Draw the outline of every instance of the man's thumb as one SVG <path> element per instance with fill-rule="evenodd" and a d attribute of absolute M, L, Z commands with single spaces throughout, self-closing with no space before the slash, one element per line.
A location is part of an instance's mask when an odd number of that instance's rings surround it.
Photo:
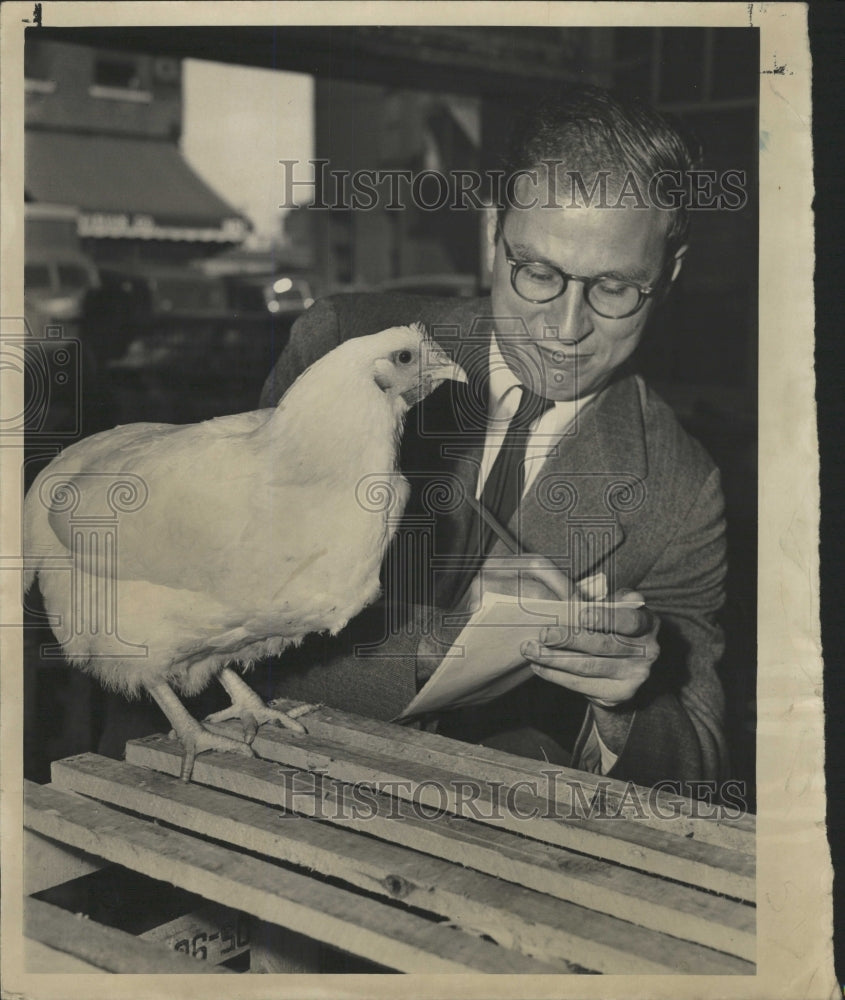
<path fill-rule="evenodd" d="M 607 596 L 607 579 L 604 573 L 601 572 L 593 576 L 585 578 L 577 582 L 577 588 L 582 598 L 586 600 L 601 601 L 605 600 Z"/>

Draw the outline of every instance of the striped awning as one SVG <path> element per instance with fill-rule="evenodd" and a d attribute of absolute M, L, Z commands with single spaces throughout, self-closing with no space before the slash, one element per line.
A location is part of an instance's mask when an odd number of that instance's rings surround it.
<path fill-rule="evenodd" d="M 27 132 L 25 169 L 27 197 L 37 202 L 50 202 L 76 206 L 79 210 L 79 235 L 84 237 L 207 242 L 239 244 L 249 232 L 250 223 L 215 192 L 192 170 L 174 143 L 162 140 L 41 130 Z"/>

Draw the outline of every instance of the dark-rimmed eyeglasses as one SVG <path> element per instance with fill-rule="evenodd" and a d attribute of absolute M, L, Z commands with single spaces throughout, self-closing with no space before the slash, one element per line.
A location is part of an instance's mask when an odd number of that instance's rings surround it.
<path fill-rule="evenodd" d="M 550 302 L 564 294 L 570 281 L 582 282 L 584 299 L 596 313 L 604 318 L 617 319 L 627 318 L 637 313 L 648 299 L 658 291 L 661 282 L 648 286 L 644 286 L 603 275 L 587 277 L 567 273 L 557 267 L 545 262 L 516 260 L 499 224 L 497 231 L 504 248 L 507 262 L 511 268 L 511 284 L 515 292 L 525 300 L 539 305 Z"/>

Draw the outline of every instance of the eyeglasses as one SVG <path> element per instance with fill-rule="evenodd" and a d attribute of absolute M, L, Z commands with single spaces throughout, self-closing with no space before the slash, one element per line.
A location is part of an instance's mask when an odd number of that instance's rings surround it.
<path fill-rule="evenodd" d="M 518 260 L 514 257 L 500 225 L 497 230 L 505 250 L 506 259 L 511 268 L 511 285 L 518 295 L 525 300 L 537 304 L 550 302 L 564 294 L 570 281 L 583 282 L 583 294 L 586 301 L 595 312 L 604 318 L 619 319 L 630 317 L 640 310 L 648 298 L 654 295 L 660 286 L 660 281 L 650 286 L 643 286 L 606 276 L 585 277 L 569 274 L 549 263 Z"/>

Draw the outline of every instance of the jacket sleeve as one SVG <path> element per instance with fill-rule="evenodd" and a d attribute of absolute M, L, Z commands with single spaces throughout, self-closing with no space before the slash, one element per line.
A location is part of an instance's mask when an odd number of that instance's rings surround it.
<path fill-rule="evenodd" d="M 727 752 L 724 731 L 724 694 L 716 671 L 725 645 L 715 615 L 723 603 L 726 556 L 723 502 L 718 471 L 714 469 L 702 486 L 683 521 L 639 586 L 648 606 L 660 616 L 660 654 L 647 681 L 634 700 L 632 709 L 618 712 L 614 723 L 627 728 L 627 737 L 609 776 L 649 786 L 664 780 L 682 782 L 719 780 L 727 776 Z M 575 766 L 586 766 L 582 755 L 593 722 L 590 709 L 576 747 Z"/>
<path fill-rule="evenodd" d="M 298 318 L 293 325 L 289 340 L 264 384 L 259 403 L 259 408 L 274 407 L 300 374 L 314 362 L 337 346 L 343 340 L 334 307 L 328 299 L 318 301 Z"/>
<path fill-rule="evenodd" d="M 301 646 L 287 650 L 279 657 L 260 665 L 267 697 L 283 697 L 325 705 L 386 722 L 400 715 L 417 692 L 417 627 L 390 630 L 383 602 L 379 601 L 363 611 L 337 635 L 315 634 L 307 637 Z"/>

